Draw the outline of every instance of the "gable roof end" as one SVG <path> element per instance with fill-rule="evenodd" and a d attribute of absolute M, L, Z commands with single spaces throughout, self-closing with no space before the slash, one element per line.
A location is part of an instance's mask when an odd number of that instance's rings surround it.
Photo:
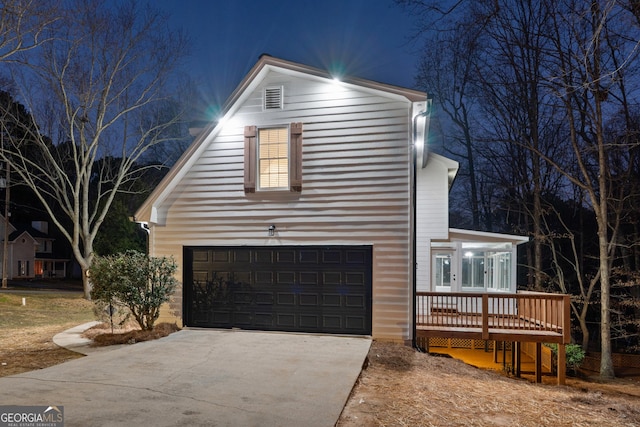
<path fill-rule="evenodd" d="M 164 178 L 135 213 L 134 221 L 158 223 L 158 208 L 197 159 L 206 146 L 205 142 L 216 136 L 221 128 L 221 121 L 211 123 L 199 133 L 192 143 L 174 165 Z M 314 77 L 320 80 L 333 80 L 333 76 L 328 71 L 273 57 L 265 54 L 261 56 L 245 77 L 232 93 L 222 108 L 221 117 L 226 117 L 237 109 L 255 86 L 259 84 L 269 71 L 274 70 L 282 73 L 296 75 L 303 74 L 307 77 Z M 367 90 L 384 92 L 388 95 L 413 102 L 425 101 L 426 93 L 420 91 L 358 78 L 342 78 L 341 83 L 347 85 L 352 85 Z"/>

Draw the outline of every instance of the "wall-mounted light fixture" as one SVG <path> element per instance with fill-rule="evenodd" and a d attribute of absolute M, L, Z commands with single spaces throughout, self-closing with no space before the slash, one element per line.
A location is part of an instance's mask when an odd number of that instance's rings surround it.
<path fill-rule="evenodd" d="M 272 224 L 272 225 L 269 226 L 268 230 L 268 234 L 271 238 L 272 237 L 276 234 L 275 233 L 276 226 Z"/>

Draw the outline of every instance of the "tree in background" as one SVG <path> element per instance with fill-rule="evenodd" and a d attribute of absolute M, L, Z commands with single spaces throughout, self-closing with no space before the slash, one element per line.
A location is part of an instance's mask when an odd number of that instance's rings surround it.
<path fill-rule="evenodd" d="M 118 193 L 129 191 L 140 170 L 151 166 L 138 162 L 154 146 L 164 142 L 168 137 L 165 131 L 181 120 L 180 109 L 167 116 L 165 106 L 179 89 L 175 75 L 181 60 L 186 54 L 187 41 L 180 31 L 169 31 L 166 16 L 149 7 L 143 7 L 137 2 L 109 2 L 86 0 L 76 0 L 59 5 L 55 29 L 48 40 L 37 48 L 14 54 L 14 61 L 7 66 L 16 85 L 16 96 L 26 105 L 39 129 L 29 134 L 28 143 L 15 137 L 6 142 L 2 155 L 42 204 L 54 223 L 71 245 L 72 251 L 82 270 L 85 296 L 90 298 L 90 283 L 86 275 L 95 254 L 94 243 L 98 232 Z"/>
<path fill-rule="evenodd" d="M 505 211 L 519 214 L 506 216 L 512 226 L 529 231 L 534 236 L 532 256 L 528 263 L 533 272 L 535 287 L 544 288 L 549 283 L 560 283 L 544 273 L 562 265 L 564 289 L 579 289 L 582 298 L 600 295 L 601 377 L 612 377 L 610 307 L 611 273 L 621 249 L 634 247 L 637 243 L 620 240 L 621 227 L 632 219 L 628 206 L 635 193 L 632 184 L 637 164 L 637 138 L 633 139 L 632 106 L 637 104 L 640 15 L 637 2 L 617 0 L 560 0 L 527 1 L 485 0 L 450 2 L 444 9 L 438 1 L 397 0 L 420 20 L 419 25 L 428 41 L 423 63 L 438 69 L 433 58 L 446 57 L 437 41 L 460 23 L 473 30 L 475 45 L 459 37 L 463 46 L 474 46 L 473 55 L 450 59 L 447 64 L 470 60 L 469 83 L 458 79 L 448 99 L 456 99 L 468 83 L 473 89 L 464 90 L 466 100 L 456 100 L 457 105 L 474 105 L 468 123 L 473 123 L 475 153 L 488 161 L 475 163 L 477 172 L 497 183 L 492 189 L 502 189 L 500 205 Z M 594 271 L 588 271 L 579 257 L 589 255 L 577 247 L 562 257 L 556 250 L 558 238 L 567 229 L 557 220 L 558 229 L 549 229 L 559 201 L 573 202 L 579 211 L 585 208 L 594 215 L 597 232 Z M 623 138 L 609 136 L 606 128 L 615 121 L 621 124 Z M 565 279 L 576 276 L 578 285 L 569 285 Z M 447 95 L 441 88 L 436 79 L 435 93 Z M 426 85 L 435 71 L 421 80 Z M 450 67 L 454 77 L 459 68 Z M 488 195 L 478 194 L 479 201 Z"/>
<path fill-rule="evenodd" d="M 10 60 L 15 54 L 27 52 L 46 42 L 51 40 L 51 34 L 48 30 L 60 20 L 55 1 L 28 0 L 3 0 L 0 4 L 0 61 Z"/>
<path fill-rule="evenodd" d="M 475 89 L 475 68 L 482 31 L 470 22 L 452 23 L 453 30 L 438 33 L 428 43 L 439 48 L 429 49 L 429 55 L 422 56 L 416 81 L 417 85 L 433 98 L 437 115 L 448 124 L 442 133 L 444 140 L 441 150 L 457 159 L 462 159 L 460 175 L 464 180 L 466 192 L 463 197 L 469 202 L 461 205 L 470 207 L 471 225 L 476 230 L 493 227 L 491 214 L 482 216 L 480 206 L 491 204 L 481 198 L 489 195 L 480 192 L 480 181 L 483 176 L 476 164 L 481 159 L 476 132 L 479 123 L 474 122 L 474 112 L 478 107 L 477 103 L 481 102 Z"/>

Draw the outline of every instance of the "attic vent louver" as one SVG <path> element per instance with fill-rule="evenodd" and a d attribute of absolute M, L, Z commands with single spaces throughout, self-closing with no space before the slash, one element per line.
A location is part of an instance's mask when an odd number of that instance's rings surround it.
<path fill-rule="evenodd" d="M 269 87 L 265 88 L 264 93 L 264 110 L 283 109 L 283 90 L 282 86 L 279 87 Z"/>

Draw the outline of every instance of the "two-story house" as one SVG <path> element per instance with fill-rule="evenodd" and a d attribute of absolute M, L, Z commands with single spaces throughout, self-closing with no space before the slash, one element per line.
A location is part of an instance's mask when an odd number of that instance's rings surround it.
<path fill-rule="evenodd" d="M 23 279 L 65 277 L 69 259 L 60 259 L 55 256 L 53 244 L 55 239 L 49 235 L 48 225 L 47 221 L 32 221 L 30 225 L 14 225 L 9 221 L 8 226 L 8 232 L 6 261 L 7 269 L 7 279 Z M 0 214 L 0 260 L 4 259 L 4 250 L 5 222 L 4 217 Z M 0 261 L 0 272 L 2 272 L 2 262 Z"/>
<path fill-rule="evenodd" d="M 376 339 L 415 343 L 417 338 L 459 337 L 470 339 L 536 343 L 537 352 L 541 342 L 569 343 L 568 297 L 516 293 L 516 246 L 529 240 L 519 236 L 450 229 L 448 217 L 448 194 L 458 169 L 456 161 L 428 152 L 429 103 L 424 92 L 356 78 L 336 78 L 324 70 L 263 55 L 234 91 L 217 120 L 198 132 L 194 141 L 136 213 L 134 219 L 149 231 L 149 251 L 152 256 L 174 256 L 179 266 L 177 274 L 182 283 L 162 312 L 162 320 L 175 321 L 186 326 L 368 335 Z M 564 345 L 559 345 L 560 367 L 564 364 Z M 559 371 L 559 383 L 565 376 Z"/>

